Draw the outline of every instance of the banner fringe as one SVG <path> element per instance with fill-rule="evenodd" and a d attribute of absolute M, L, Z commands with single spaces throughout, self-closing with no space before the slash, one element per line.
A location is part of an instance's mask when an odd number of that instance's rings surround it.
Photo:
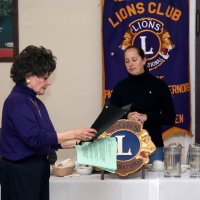
<path fill-rule="evenodd" d="M 99 6 L 103 7 L 104 3 L 104 0 L 99 0 Z"/>
<path fill-rule="evenodd" d="M 193 137 L 193 134 L 189 131 L 181 128 L 175 127 L 173 127 L 164 132 L 162 136 L 164 141 L 165 140 L 166 140 L 171 137 L 185 134 L 189 136 L 189 137 Z"/>

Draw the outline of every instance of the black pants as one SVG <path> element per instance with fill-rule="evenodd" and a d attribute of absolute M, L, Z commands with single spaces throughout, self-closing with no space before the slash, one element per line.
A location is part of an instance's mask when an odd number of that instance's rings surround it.
<path fill-rule="evenodd" d="M 50 167 L 49 162 L 46 158 L 42 157 L 30 157 L 23 160 L 15 162 L 10 161 L 2 158 L 0 162 L 0 170 L 1 190 L 1 200 L 49 200 L 49 187 Z"/>

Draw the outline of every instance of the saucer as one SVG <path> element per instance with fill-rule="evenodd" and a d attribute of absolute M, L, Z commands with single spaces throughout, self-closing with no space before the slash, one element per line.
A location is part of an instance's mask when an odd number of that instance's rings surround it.
<path fill-rule="evenodd" d="M 164 171 L 164 167 L 163 169 L 154 169 L 153 167 L 149 169 L 150 171 L 155 172 L 163 172 Z"/>
<path fill-rule="evenodd" d="M 154 169 L 152 165 L 153 164 L 148 164 L 145 166 L 147 170 L 148 169 L 149 171 L 158 172 L 163 172 L 164 170 L 164 168 L 160 169 Z"/>

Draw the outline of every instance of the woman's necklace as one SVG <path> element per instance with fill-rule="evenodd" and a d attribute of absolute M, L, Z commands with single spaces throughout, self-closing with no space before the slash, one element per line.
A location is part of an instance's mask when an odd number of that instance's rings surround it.
<path fill-rule="evenodd" d="M 35 99 L 34 101 L 33 99 L 29 97 L 30 100 L 33 104 L 36 109 L 37 109 L 40 116 L 41 117 L 42 117 L 41 112 L 37 103 Z"/>

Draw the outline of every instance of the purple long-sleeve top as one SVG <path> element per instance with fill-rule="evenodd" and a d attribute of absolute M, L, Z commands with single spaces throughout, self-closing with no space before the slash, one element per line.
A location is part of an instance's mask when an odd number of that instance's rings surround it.
<path fill-rule="evenodd" d="M 0 155 L 7 159 L 14 161 L 20 160 L 30 156 L 44 156 L 48 154 L 51 149 L 58 149 L 59 147 L 56 133 L 52 123 L 50 119 L 46 108 L 40 99 L 36 98 L 36 93 L 25 85 L 17 83 L 12 90 L 10 94 L 7 98 L 4 103 L 2 115 L 2 133 L 0 141 Z"/>

